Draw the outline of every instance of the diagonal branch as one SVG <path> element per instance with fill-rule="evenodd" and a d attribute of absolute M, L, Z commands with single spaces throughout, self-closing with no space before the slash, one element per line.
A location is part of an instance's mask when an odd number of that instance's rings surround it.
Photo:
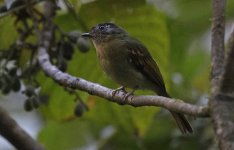
<path fill-rule="evenodd" d="M 43 0 L 31 0 L 26 2 L 28 3 L 23 3 L 22 1 L 18 0 L 19 1 L 14 1 L 12 4 L 9 9 L 4 5 L 5 6 L 0 6 L 1 11 L 0 12 L 0 18 L 4 17 L 13 13 L 14 12 L 16 12 L 27 7 L 29 6 L 27 5 L 34 5 L 40 2 L 45 1 Z"/>
<path fill-rule="evenodd" d="M 1 106 L 0 108 L 0 134 L 5 138 L 11 143 L 15 146 L 15 148 L 22 150 L 44 150 L 44 148 L 28 135 L 29 134 L 25 132 L 7 113 Z"/>
<path fill-rule="evenodd" d="M 112 94 L 113 90 L 107 88 L 102 86 L 85 80 L 81 78 L 74 77 L 66 73 L 61 72 L 58 68 L 51 64 L 48 53 L 47 52 L 50 46 L 50 42 L 53 38 L 52 34 L 53 30 L 53 24 L 48 24 L 48 21 L 46 26 L 45 24 L 44 30 L 40 33 L 39 32 L 40 36 L 39 38 L 40 44 L 38 50 L 38 60 L 40 65 L 42 69 L 48 76 L 52 78 L 61 85 L 77 89 L 88 92 L 88 93 L 102 97 L 110 101 L 115 102 L 121 104 L 125 104 L 130 105 L 135 107 L 142 106 L 158 106 L 163 107 L 172 111 L 180 112 L 185 114 L 203 117 L 205 117 L 209 116 L 209 113 L 207 107 L 193 105 L 191 104 L 185 103 L 180 100 L 176 100 L 159 96 L 138 96 L 128 97 L 125 101 L 124 98 L 127 94 L 123 92 L 120 92 L 116 93 L 114 97 Z"/>

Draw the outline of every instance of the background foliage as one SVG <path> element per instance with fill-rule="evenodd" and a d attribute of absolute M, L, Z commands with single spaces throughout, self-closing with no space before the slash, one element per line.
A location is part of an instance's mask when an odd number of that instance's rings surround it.
<path fill-rule="evenodd" d="M 59 27 L 65 32 L 77 31 L 84 32 L 91 29 L 95 24 L 103 22 L 115 22 L 126 30 L 133 36 L 141 40 L 147 47 L 159 65 L 169 91 L 173 97 L 177 97 L 195 103 L 206 103 L 208 98 L 209 88 L 209 48 L 209 40 L 211 12 L 211 5 L 210 1 L 196 0 L 198 1 L 176 0 L 172 1 L 166 0 L 127 0 L 99 0 L 93 1 L 77 0 L 70 1 L 78 15 L 75 20 L 73 13 L 69 11 L 62 5 L 54 20 Z M 76 91 L 79 96 L 90 109 L 86 112 L 82 111 L 82 115 L 77 117 L 74 113 L 78 106 L 77 96 L 64 91 L 64 88 L 55 83 L 41 72 L 36 77 L 39 82 L 41 87 L 40 94 L 47 97 L 47 102 L 40 106 L 39 111 L 43 117 L 44 121 L 44 125 L 38 135 L 38 139 L 48 150 L 87 149 L 160 149 L 211 149 L 215 147 L 212 130 L 209 126 L 209 120 L 204 120 L 190 118 L 195 132 L 192 136 L 182 136 L 178 130 L 171 116 L 164 110 L 160 111 L 160 108 L 147 107 L 135 108 L 128 106 L 122 106 L 108 102 L 97 97 L 91 96 L 84 92 Z M 86 53 L 81 52 L 77 49 L 68 64 L 67 72 L 73 75 L 113 88 L 119 87 L 105 76 L 99 67 L 94 48 Z M 0 49 L 4 50 L 8 48 L 10 43 L 16 40 L 17 35 L 13 18 L 10 15 L 0 19 Z M 227 8 L 227 20 L 233 19 L 234 1 L 228 1 Z M 26 64 L 28 55 L 26 51 L 24 56 L 20 62 L 22 67 Z M 138 94 L 153 94 L 148 91 L 139 91 Z M 31 41 L 36 41 L 32 37 Z"/>

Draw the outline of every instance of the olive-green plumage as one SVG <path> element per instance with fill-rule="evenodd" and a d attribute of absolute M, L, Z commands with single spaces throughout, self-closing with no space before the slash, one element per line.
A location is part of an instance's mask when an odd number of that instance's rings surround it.
<path fill-rule="evenodd" d="M 147 49 L 141 42 L 136 39 L 129 36 L 124 30 L 112 23 L 103 23 L 95 26 L 90 33 L 86 33 L 82 35 L 91 38 L 94 45 L 96 49 L 100 64 L 105 73 L 122 86 L 127 87 L 134 89 L 145 89 L 154 91 L 161 96 L 170 97 L 167 92 L 165 86 L 162 76 L 158 67 L 156 63 L 150 54 Z M 193 131 L 189 123 L 184 116 L 185 115 L 175 112 L 171 112 L 176 121 L 176 122 L 182 133 L 192 133 Z"/>

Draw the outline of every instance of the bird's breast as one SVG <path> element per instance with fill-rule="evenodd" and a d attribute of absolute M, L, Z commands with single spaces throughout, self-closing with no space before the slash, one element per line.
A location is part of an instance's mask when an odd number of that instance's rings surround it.
<path fill-rule="evenodd" d="M 95 46 L 97 53 L 98 59 L 99 57 L 100 64 L 105 73 L 112 79 L 119 84 L 126 87 L 135 88 L 141 88 L 142 82 L 145 82 L 145 79 L 143 75 L 135 69 L 129 61 L 128 55 L 126 54 L 127 50 L 124 50 L 124 47 L 112 46 L 114 45 L 111 46 L 103 44 L 104 45 L 95 45 Z"/>

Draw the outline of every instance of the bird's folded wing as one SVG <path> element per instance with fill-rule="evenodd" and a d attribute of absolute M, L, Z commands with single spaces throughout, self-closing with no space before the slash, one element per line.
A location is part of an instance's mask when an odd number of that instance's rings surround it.
<path fill-rule="evenodd" d="M 147 78 L 151 81 L 156 84 L 156 85 L 159 89 L 163 90 L 165 89 L 165 85 L 161 74 L 159 69 L 156 63 L 146 48 L 138 41 L 136 42 L 130 42 L 125 44 L 129 58 L 130 58 L 129 62 L 140 72 Z"/>

